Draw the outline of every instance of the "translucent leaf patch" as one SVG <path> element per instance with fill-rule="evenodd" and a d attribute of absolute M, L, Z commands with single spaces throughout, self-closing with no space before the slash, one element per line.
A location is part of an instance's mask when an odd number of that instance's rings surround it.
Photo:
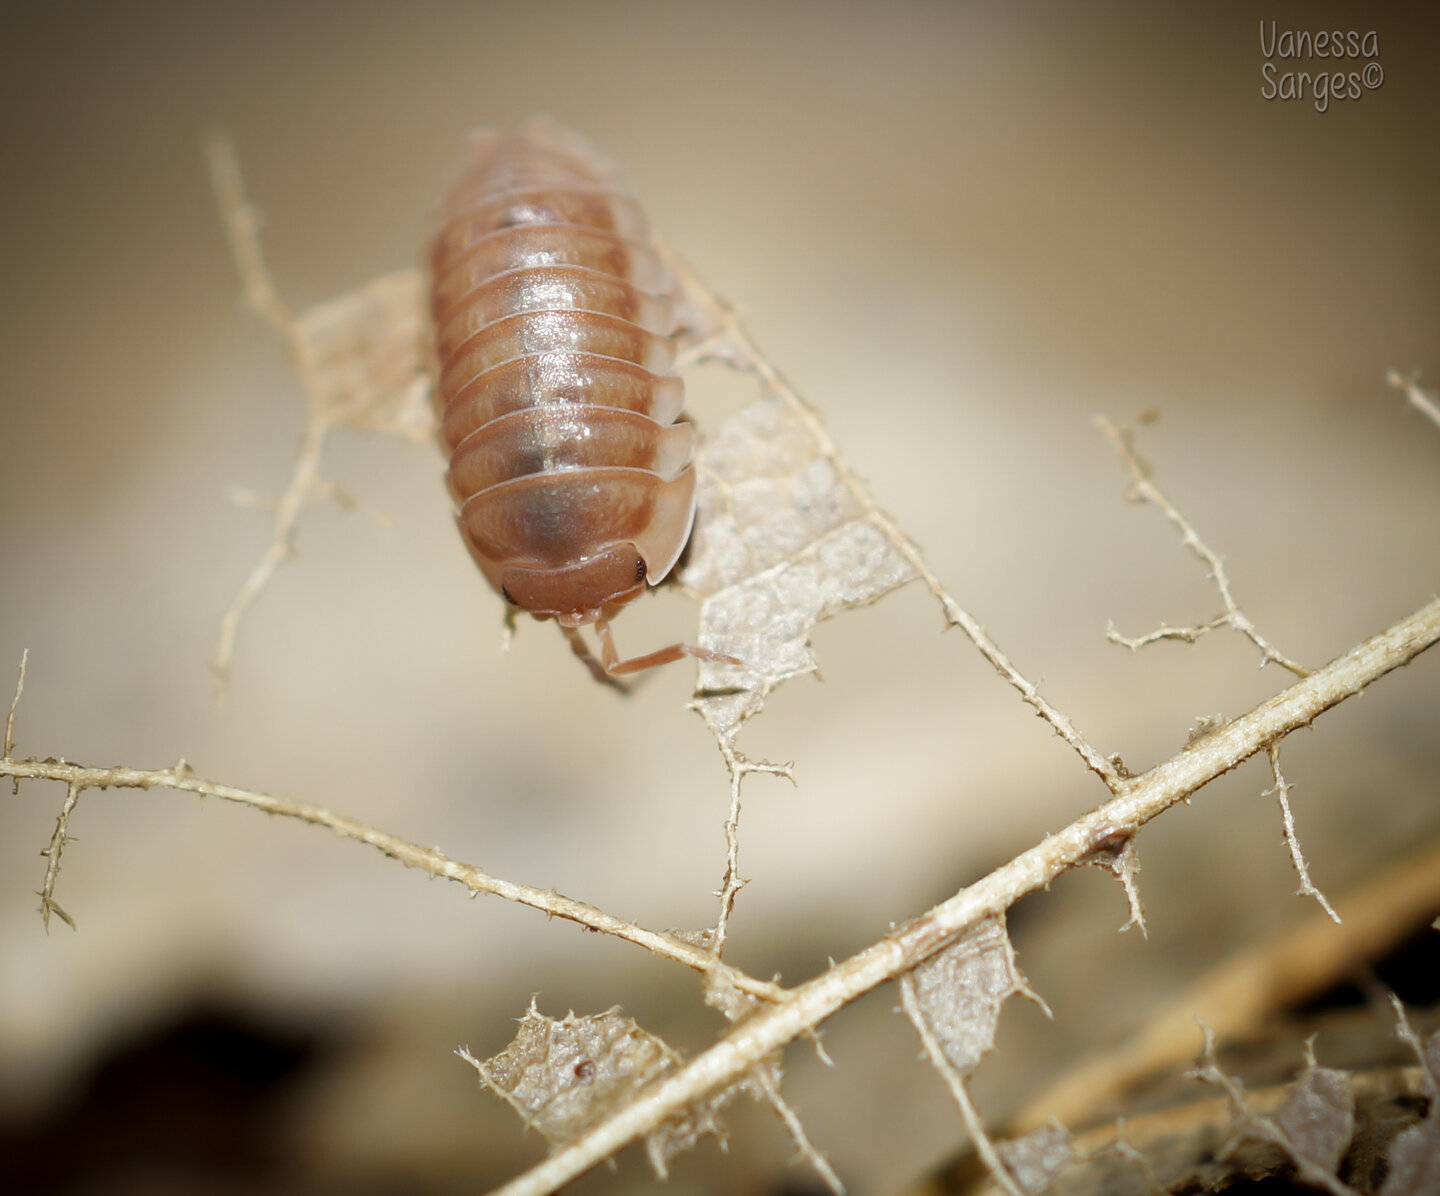
<path fill-rule="evenodd" d="M 1009 1176 L 1025 1196 L 1044 1192 L 1051 1180 L 1075 1160 L 1076 1156 L 1070 1134 L 1060 1124 L 1051 1124 L 1042 1127 L 1020 1138 L 997 1144 L 996 1150 Z"/>
<path fill-rule="evenodd" d="M 1311 1066 L 1291 1087 L 1282 1105 L 1273 1118 L 1276 1126 L 1295 1153 L 1301 1155 L 1326 1172 L 1335 1174 L 1353 1136 L 1355 1128 L 1355 1101 L 1348 1076 L 1336 1070 Z"/>
<path fill-rule="evenodd" d="M 418 271 L 406 271 L 380 277 L 351 292 L 305 311 L 295 322 L 294 336 L 300 369 L 309 389 L 313 407 L 330 426 L 371 429 L 429 443 L 434 433 L 434 418 L 429 405 L 429 326 L 424 299 L 425 280 Z"/>
<path fill-rule="evenodd" d="M 1422 1063 L 1429 1079 L 1430 1103 L 1426 1118 L 1397 1135 L 1391 1148 L 1389 1159 L 1390 1170 L 1380 1196 L 1423 1196 L 1440 1191 L 1440 1032 L 1435 1032 L 1426 1041 Z"/>
<path fill-rule="evenodd" d="M 866 604 L 917 576 L 913 567 L 874 518 L 875 510 L 852 483 L 807 413 L 786 396 L 769 391 L 742 409 L 705 445 L 699 460 L 698 512 L 691 560 L 680 576 L 683 584 L 702 598 L 698 642 L 743 661 L 742 669 L 702 662 L 697 708 L 723 742 L 731 742 L 743 721 L 760 709 L 768 692 L 783 681 L 817 669 L 808 637 L 818 622 L 850 607 Z"/>
<path fill-rule="evenodd" d="M 961 1076 L 969 1075 L 993 1046 L 1001 1006 L 1017 992 L 1034 997 L 1019 971 L 1003 918 L 988 918 L 960 940 L 916 968 L 911 975 L 916 1006 L 924 1025 L 920 1029 L 934 1038 L 950 1066 Z"/>
<path fill-rule="evenodd" d="M 682 1058 L 665 1043 L 613 1009 L 602 1014 L 577 1016 L 573 1012 L 558 1020 L 540 1014 L 532 1000 L 510 1045 L 494 1056 L 481 1062 L 463 1050 L 458 1053 L 474 1066 L 482 1082 L 516 1111 L 527 1126 L 541 1134 L 552 1148 L 571 1143 L 679 1065 Z M 736 1090 L 730 1089 L 689 1108 L 684 1115 L 667 1121 L 647 1139 L 647 1152 L 658 1175 L 665 1177 L 668 1161 L 707 1134 L 724 1138 L 719 1112 Z"/>

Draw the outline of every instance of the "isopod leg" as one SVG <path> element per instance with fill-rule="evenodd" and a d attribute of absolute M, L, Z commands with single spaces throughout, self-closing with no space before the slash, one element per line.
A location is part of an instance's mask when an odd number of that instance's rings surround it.
<path fill-rule="evenodd" d="M 578 629 L 561 625 L 562 630 L 566 636 L 575 655 L 580 658 L 596 681 L 627 695 L 630 691 L 630 685 L 609 674 L 603 664 L 596 658 Z"/>
<path fill-rule="evenodd" d="M 686 657 L 739 666 L 742 662 L 733 657 L 693 645 L 682 643 L 674 644 L 646 655 L 625 660 L 619 659 L 608 620 L 602 619 L 596 622 L 596 630 L 601 642 L 601 659 L 605 673 L 613 677 L 635 673 L 677 661 Z"/>

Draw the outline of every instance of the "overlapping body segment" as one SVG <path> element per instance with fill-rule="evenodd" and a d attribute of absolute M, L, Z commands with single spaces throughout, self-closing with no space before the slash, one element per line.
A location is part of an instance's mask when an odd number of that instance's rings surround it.
<path fill-rule="evenodd" d="M 622 672 L 705 651 L 681 645 L 629 663 L 616 660 L 607 625 L 614 612 L 669 573 L 688 538 L 695 508 L 692 431 L 681 421 L 683 385 L 673 372 L 674 280 L 655 250 L 641 208 L 582 144 L 552 126 L 535 123 L 509 135 L 485 133 L 443 207 L 430 258 L 438 369 L 435 396 L 462 533 L 482 573 L 509 601 L 541 618 L 554 617 L 568 630 L 594 622 L 600 631 L 607 672 Z"/>

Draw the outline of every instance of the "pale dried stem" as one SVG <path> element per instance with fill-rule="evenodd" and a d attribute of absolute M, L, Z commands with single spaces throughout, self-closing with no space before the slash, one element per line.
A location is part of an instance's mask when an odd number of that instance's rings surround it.
<path fill-rule="evenodd" d="M 1118 929 L 1122 932 L 1127 931 L 1132 927 L 1138 928 L 1142 938 L 1148 939 L 1148 929 L 1138 888 L 1132 872 L 1127 870 L 1121 872 L 1119 878 L 1126 896 L 1129 916 L 1126 922 Z"/>
<path fill-rule="evenodd" d="M 1392 370 L 1387 373 L 1387 381 L 1389 385 L 1403 392 L 1412 406 L 1438 427 L 1440 427 L 1440 406 L 1418 385 L 1418 375 L 1403 376 L 1398 371 Z"/>
<path fill-rule="evenodd" d="M 14 742 L 14 732 L 17 707 L 23 692 L 28 659 L 28 648 L 22 651 L 22 658 L 18 673 L 16 686 L 9 709 L 6 724 L 3 759 L 8 760 L 12 757 Z"/>
<path fill-rule="evenodd" d="M 820 451 L 863 508 L 866 517 L 909 564 L 941 606 L 948 625 L 959 627 L 990 663 L 1022 697 L 1112 790 L 1118 793 L 1123 779 L 1114 764 L 1090 745 L 1065 715 L 1048 703 L 1034 686 L 1012 663 L 976 620 L 956 602 L 929 566 L 919 547 L 876 503 L 863 483 L 845 462 L 814 409 L 770 363 L 733 311 L 686 270 L 685 285 L 708 305 L 720 327 L 712 336 L 692 349 L 694 358 L 703 358 L 711 345 L 730 347 L 735 354 L 716 354 L 724 363 L 748 369 L 770 391 L 792 408 Z"/>
<path fill-rule="evenodd" d="M 42 918 L 47 934 L 51 915 L 57 916 L 74 930 L 75 926 L 74 920 L 52 899 L 58 878 L 64 845 L 69 840 L 68 831 L 69 820 L 75 808 L 83 787 L 73 781 L 68 786 L 67 795 L 58 816 L 55 830 L 47 847 L 41 854 L 47 858 L 46 874 L 40 894 Z"/>
<path fill-rule="evenodd" d="M 783 765 L 760 761 L 751 761 L 738 752 L 724 736 L 716 735 L 730 777 L 730 807 L 724 826 L 726 846 L 726 868 L 721 890 L 715 894 L 719 900 L 719 911 L 711 939 L 712 948 L 717 959 L 721 956 L 728 937 L 728 923 L 739 893 L 748 882 L 739 873 L 739 825 L 741 809 L 741 788 L 744 777 L 757 772 L 782 777 L 795 784 L 792 762 Z"/>
<path fill-rule="evenodd" d="M 292 554 L 298 521 L 307 504 L 322 494 L 320 462 L 325 440 L 332 426 L 321 401 L 311 353 L 293 315 L 283 303 L 265 265 L 259 243 L 259 215 L 245 194 L 236 152 L 230 138 L 217 134 L 208 138 L 205 146 L 211 179 L 247 303 L 283 337 L 307 399 L 306 425 L 288 484 L 276 503 L 271 539 L 265 553 L 246 578 L 238 594 L 222 618 L 212 667 L 218 691 L 223 689 L 233 658 L 239 626 L 280 565 Z"/>
<path fill-rule="evenodd" d="M 994 1181 L 1010 1196 L 1023 1196 L 998 1154 L 983 1125 L 966 1087 L 964 1078 L 949 1061 L 929 1025 L 919 1001 L 912 974 L 901 977 L 900 987 L 902 1007 L 920 1037 L 924 1051 L 933 1068 L 940 1074 L 956 1104 L 976 1152 L 984 1163 Z"/>
<path fill-rule="evenodd" d="M 292 555 L 299 518 L 304 508 L 316 494 L 319 480 L 319 463 L 329 426 L 313 416 L 308 420 L 286 489 L 277 501 L 272 536 L 265 552 L 250 572 L 233 602 L 222 617 L 216 651 L 212 664 L 218 690 L 223 689 L 233 658 L 239 627 L 254 602 L 266 587 L 281 564 Z"/>
<path fill-rule="evenodd" d="M 845 1189 L 838 1175 L 823 1155 L 811 1142 L 798 1115 L 783 1097 L 769 1069 L 761 1067 L 756 1069 L 754 1077 L 772 1108 L 780 1118 L 796 1147 L 800 1157 L 814 1169 L 828 1188 L 838 1196 L 843 1196 Z"/>
<path fill-rule="evenodd" d="M 654 932 L 552 891 L 510 882 L 492 876 L 476 866 L 453 860 L 434 848 L 426 848 L 320 807 L 197 778 L 183 760 L 171 769 L 93 768 L 63 761 L 0 760 L 0 774 L 17 778 L 58 780 L 72 787 L 66 805 L 73 808 L 73 796 L 89 788 L 162 788 L 214 797 L 326 828 L 343 837 L 363 842 L 404 864 L 462 884 L 472 893 L 498 896 L 624 940 L 703 973 L 709 973 L 762 1000 L 775 1001 L 785 990 L 718 962 L 709 951 L 664 933 Z M 50 869 L 58 867 L 58 853 L 52 855 Z"/>
<path fill-rule="evenodd" d="M 1125 1120 L 1121 1118 L 1116 1120 L 1115 1140 L 1110 1149 L 1131 1164 L 1141 1175 L 1149 1191 L 1151 1196 L 1168 1196 L 1148 1158 L 1125 1138 Z"/>
<path fill-rule="evenodd" d="M 344 511 L 358 513 L 369 518 L 381 528 L 390 528 L 393 523 L 392 517 L 386 512 L 371 504 L 354 492 L 335 483 L 332 479 L 319 477 L 314 484 L 314 493 L 316 497 L 330 502 Z"/>
<path fill-rule="evenodd" d="M 259 242 L 260 216 L 246 195 L 235 146 L 227 134 L 216 132 L 207 137 L 204 147 L 211 180 L 247 303 L 283 336 L 294 343 L 295 319 L 281 299 L 265 265 Z"/>
<path fill-rule="evenodd" d="M 741 787 L 744 774 L 733 759 L 734 749 L 722 740 L 722 747 L 729 775 L 730 805 L 724 827 L 726 851 L 726 867 L 721 889 L 716 895 L 720 901 L 717 919 L 712 938 L 712 947 L 717 959 L 722 956 L 728 935 L 728 924 L 737 896 L 745 884 L 739 874 L 739 836 L 738 831 L 741 809 Z"/>
<path fill-rule="evenodd" d="M 1148 939 L 1148 929 L 1136 876 L 1140 869 L 1138 851 L 1133 838 L 1127 838 L 1124 844 L 1117 852 L 1103 853 L 1095 859 L 1094 863 L 1108 871 L 1120 881 L 1126 897 L 1129 914 L 1127 921 L 1119 928 L 1120 932 L 1128 931 L 1133 925 L 1140 930 L 1141 936 Z"/>
<path fill-rule="evenodd" d="M 1166 639 L 1193 642 L 1209 631 L 1228 625 L 1248 638 L 1262 653 L 1261 667 L 1272 661 L 1299 677 L 1309 676 L 1309 671 L 1277 650 L 1236 604 L 1222 560 L 1200 537 L 1193 527 L 1156 484 L 1149 466 L 1138 456 L 1133 444 L 1133 429 L 1112 423 L 1104 417 L 1097 417 L 1096 424 L 1112 443 L 1127 465 L 1133 479 L 1132 498 L 1156 505 L 1181 534 L 1182 543 L 1204 564 L 1220 595 L 1225 613 L 1205 624 L 1182 628 L 1164 627 L 1133 640 L 1120 635 L 1112 626 L 1107 633 L 1107 638 L 1134 651 L 1150 643 Z"/>
<path fill-rule="evenodd" d="M 1280 766 L 1278 742 L 1269 744 L 1267 750 L 1275 785 L 1274 789 L 1266 791 L 1267 795 L 1272 793 L 1276 796 L 1282 815 L 1284 835 L 1293 865 L 1302 884 L 1296 895 L 1313 897 L 1330 918 L 1338 924 L 1341 919 L 1323 894 L 1310 880 L 1307 866 L 1299 841 L 1289 800 L 1290 787 L 1283 776 Z"/>
<path fill-rule="evenodd" d="M 737 1082 L 747 1071 L 797 1037 L 814 1029 L 840 1008 L 879 985 L 899 977 L 986 918 L 1000 914 L 1022 896 L 1043 887 L 1082 862 L 1117 833 L 1130 833 L 1279 738 L 1303 726 L 1440 640 L 1440 603 L 1438 599 L 1140 776 L 1123 781 L 1121 794 L 961 892 L 807 983 L 787 991 L 784 998 L 738 1025 L 723 1039 L 570 1144 L 497 1191 L 506 1196 L 540 1196 L 558 1189 L 710 1092 Z"/>
<path fill-rule="evenodd" d="M 1237 1136 L 1268 1143 L 1280 1149 L 1293 1163 L 1301 1182 L 1323 1189 L 1335 1196 L 1357 1196 L 1355 1190 L 1345 1184 L 1332 1172 L 1316 1163 L 1294 1145 L 1282 1129 L 1270 1118 L 1256 1112 L 1248 1103 L 1241 1083 L 1223 1072 L 1216 1061 L 1214 1036 L 1209 1027 L 1200 1022 L 1205 1041 L 1202 1056 L 1192 1074 L 1195 1078 L 1220 1088 L 1226 1096 Z"/>
<path fill-rule="evenodd" d="M 1128 637 L 1121 635 L 1112 622 L 1107 625 L 1106 640 L 1136 651 L 1153 643 L 1164 641 L 1195 643 L 1204 635 L 1211 631 L 1231 624 L 1228 615 L 1221 615 L 1207 623 L 1183 627 L 1176 627 L 1164 624 L 1138 637 Z"/>
<path fill-rule="evenodd" d="M 1432 1071 L 1424 1044 L 1407 1017 L 1403 1004 L 1395 993 L 1386 993 L 1395 1015 L 1397 1037 L 1411 1049 L 1418 1061 L 1424 1087 L 1432 1103 L 1440 1100 L 1440 1076 Z M 1432 1106 L 1432 1117 L 1435 1112 Z"/>

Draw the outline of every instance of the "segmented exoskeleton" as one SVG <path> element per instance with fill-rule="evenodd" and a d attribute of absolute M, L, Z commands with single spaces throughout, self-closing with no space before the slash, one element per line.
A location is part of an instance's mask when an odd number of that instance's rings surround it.
<path fill-rule="evenodd" d="M 639 206 L 580 140 L 548 123 L 532 122 L 512 135 L 483 132 L 445 204 L 431 252 L 433 316 L 439 372 L 434 392 L 462 534 L 484 576 L 509 602 L 539 618 L 555 618 L 573 639 L 579 626 L 596 624 L 606 673 L 628 673 L 687 656 L 726 660 L 702 649 L 680 644 L 632 660 L 619 661 L 608 624 L 615 613 L 671 571 L 689 536 L 695 510 L 692 428 L 680 421 L 684 385 L 674 373 L 675 280 L 655 249 Z"/>

